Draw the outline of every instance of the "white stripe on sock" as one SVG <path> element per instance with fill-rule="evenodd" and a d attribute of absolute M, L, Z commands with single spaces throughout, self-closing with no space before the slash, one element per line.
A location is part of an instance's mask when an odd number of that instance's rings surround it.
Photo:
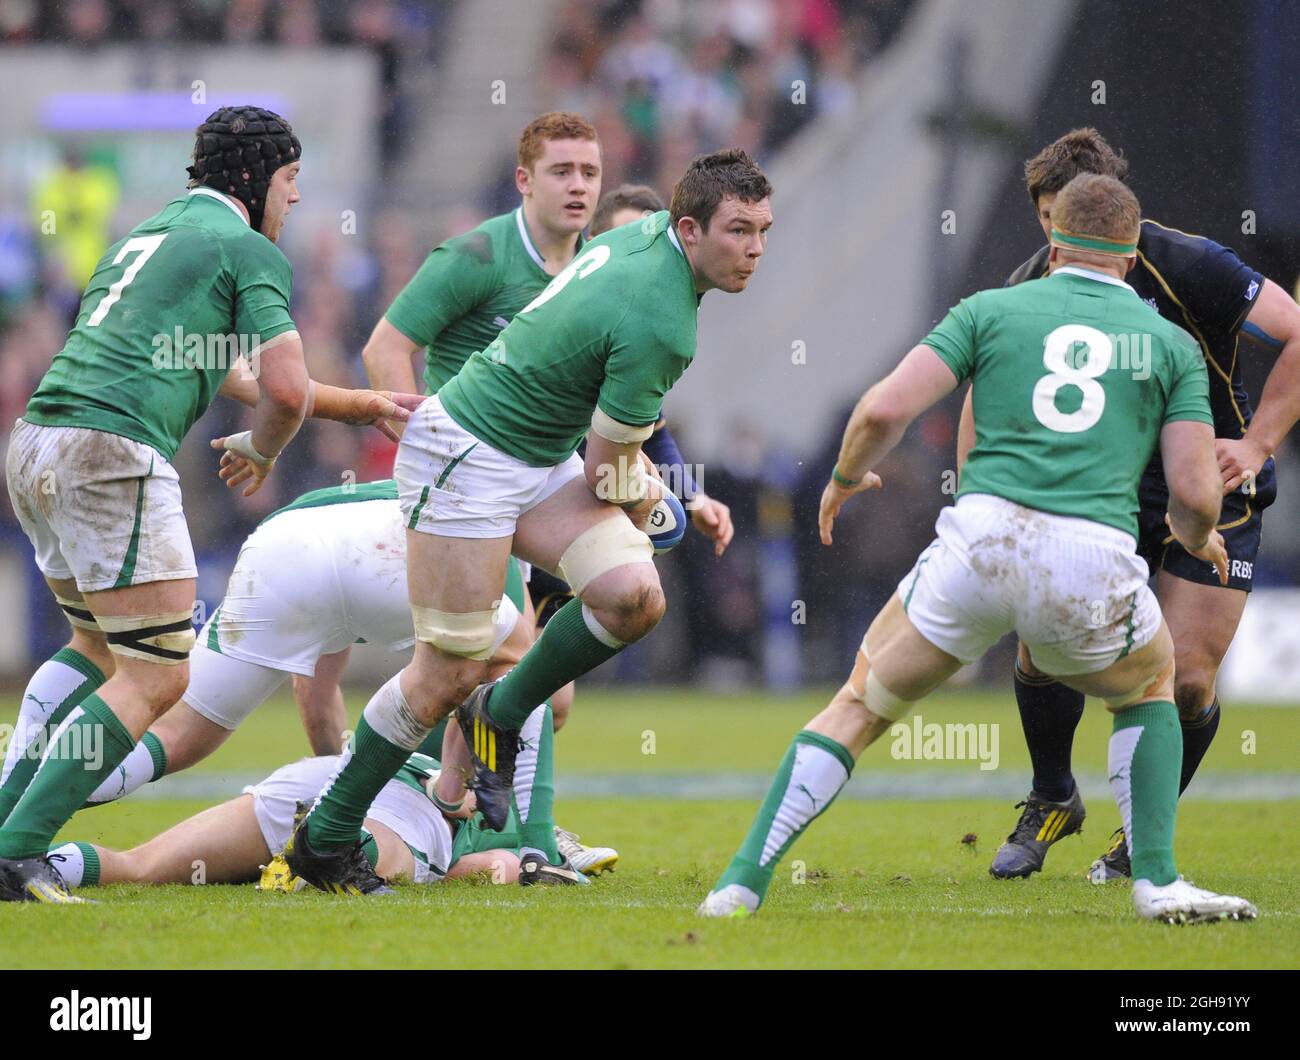
<path fill-rule="evenodd" d="M 87 799 L 88 804 L 101 804 L 111 802 L 129 795 L 151 781 L 154 769 L 153 758 L 145 744 L 138 742 L 122 762 L 108 775 Z"/>
<path fill-rule="evenodd" d="M 7 780 L 12 769 L 50 715 L 60 704 L 87 680 L 82 673 L 63 662 L 51 659 L 44 662 L 32 676 L 25 689 L 15 729 L 6 749 L 3 767 L 0 771 L 0 784 Z"/>
<path fill-rule="evenodd" d="M 514 781 L 514 794 L 520 822 L 527 822 L 530 808 L 532 787 L 536 775 L 541 734 L 546 708 L 544 704 L 535 709 L 528 717 L 520 731 L 521 750 L 517 754 Z"/>
<path fill-rule="evenodd" d="M 836 756 L 815 745 L 800 742 L 797 747 L 788 785 L 765 841 L 760 864 L 764 866 L 773 859 L 789 838 L 809 823 L 835 796 L 848 779 L 848 772 Z"/>
<path fill-rule="evenodd" d="M 1108 775 L 1112 791 L 1120 812 L 1130 858 L 1132 853 L 1132 808 L 1131 765 L 1135 750 L 1144 727 L 1136 725 L 1113 732 L 1110 738 L 1108 752 Z"/>

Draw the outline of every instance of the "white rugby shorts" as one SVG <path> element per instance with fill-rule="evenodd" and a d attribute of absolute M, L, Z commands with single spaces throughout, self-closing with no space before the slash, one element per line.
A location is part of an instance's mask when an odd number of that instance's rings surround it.
<path fill-rule="evenodd" d="M 1098 672 L 1148 643 L 1157 634 L 1163 617 L 1148 583 L 1148 565 L 1137 555 L 1134 537 L 1116 528 L 1088 520 L 1038 511 L 990 494 L 969 494 L 941 513 L 936 525 L 937 536 L 896 589 L 911 622 L 927 640 L 964 663 L 972 663 L 1005 634 L 1015 630 L 1037 668 L 1055 677 Z"/>

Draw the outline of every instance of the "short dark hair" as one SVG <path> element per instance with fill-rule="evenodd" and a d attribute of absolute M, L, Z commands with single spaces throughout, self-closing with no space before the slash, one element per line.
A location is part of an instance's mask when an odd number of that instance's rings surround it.
<path fill-rule="evenodd" d="M 733 197 L 752 203 L 768 198 L 773 192 L 772 186 L 763 172 L 744 150 L 732 148 L 695 158 L 674 188 L 670 208 L 671 218 L 674 223 L 687 216 L 695 218 L 706 232 L 709 222 L 724 198 Z"/>
<path fill-rule="evenodd" d="M 647 185 L 626 183 L 607 193 L 602 197 L 593 215 L 590 228 L 593 236 L 601 234 L 611 227 L 610 222 L 614 215 L 623 210 L 632 209 L 643 212 L 658 212 L 665 209 L 665 204 L 655 189 Z"/>
<path fill-rule="evenodd" d="M 1089 173 L 1112 177 L 1120 181 L 1126 180 L 1129 168 L 1128 161 L 1108 143 L 1097 129 L 1090 127 L 1073 129 L 1046 147 L 1025 163 L 1024 170 L 1027 189 L 1031 200 L 1036 208 L 1041 194 L 1053 194 L 1060 191 L 1080 173 Z"/>

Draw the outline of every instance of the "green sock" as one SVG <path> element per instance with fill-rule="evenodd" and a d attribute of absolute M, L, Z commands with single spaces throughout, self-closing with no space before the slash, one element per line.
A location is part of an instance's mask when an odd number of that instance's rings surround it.
<path fill-rule="evenodd" d="M 594 618 L 584 614 L 584 605 L 576 597 L 558 610 L 545 627 L 541 636 L 526 653 L 518 665 L 494 687 L 488 703 L 488 713 L 496 723 L 510 730 L 519 730 L 535 708 L 568 683 L 589 672 L 627 647 L 596 624 Z M 601 635 L 594 632 L 588 622 L 597 625 Z"/>
<path fill-rule="evenodd" d="M 374 799 L 412 753 L 410 749 L 397 745 L 375 731 L 363 713 L 355 731 L 352 751 L 307 819 L 307 838 L 312 848 L 321 851 L 349 846 L 358 840 L 365 816 Z"/>
<path fill-rule="evenodd" d="M 767 893 L 776 865 L 811 822 L 828 808 L 851 775 L 855 759 L 845 747 L 826 736 L 805 730 L 795 736 L 780 765 L 770 789 L 746 838 L 714 888 L 718 890 L 730 884 L 737 884 L 751 890 L 761 902 Z"/>
<path fill-rule="evenodd" d="M 146 731 L 141 738 L 140 743 L 147 748 L 153 763 L 153 772 L 149 782 L 155 782 L 165 775 L 167 767 L 167 756 L 160 739 L 151 731 Z"/>
<path fill-rule="evenodd" d="M 105 677 L 94 663 L 71 648 L 63 647 L 39 668 L 26 688 L 20 720 L 26 727 L 22 747 L 16 747 L 6 756 L 12 765 L 0 786 L 0 825 L 4 822 L 25 791 L 40 763 L 40 754 L 30 757 L 23 752 L 37 739 L 42 749 L 47 745 L 49 737 L 73 708 L 104 683 Z M 60 697 L 54 709 L 46 716 L 38 709 L 48 698 L 49 692 Z M 17 730 L 11 739 L 19 739 Z"/>
<path fill-rule="evenodd" d="M 1173 848 L 1182 754 L 1182 731 L 1176 706 L 1168 701 L 1153 701 L 1132 707 L 1115 714 L 1109 748 L 1109 770 L 1111 787 L 1120 810 L 1130 850 L 1133 880 L 1146 879 L 1161 887 L 1177 880 Z"/>
<path fill-rule="evenodd" d="M 553 718 L 550 703 L 534 709 L 521 731 L 521 749 L 517 758 L 514 785 L 515 802 L 522 822 L 519 845 L 522 850 L 534 850 L 545 855 L 551 864 L 559 864 L 561 860 L 556 844 L 554 814 L 553 747 Z"/>
<path fill-rule="evenodd" d="M 105 777 L 115 769 L 135 745 L 135 740 L 107 704 L 93 692 L 69 713 L 36 774 L 0 830 L 0 857 L 15 859 L 43 856 L 54 836 Z"/>

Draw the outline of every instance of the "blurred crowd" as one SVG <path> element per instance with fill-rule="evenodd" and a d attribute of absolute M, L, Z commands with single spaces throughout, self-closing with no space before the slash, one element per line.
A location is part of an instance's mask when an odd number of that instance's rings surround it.
<path fill-rule="evenodd" d="M 603 137 L 606 188 L 628 179 L 646 181 L 667 193 L 691 156 L 725 143 L 743 146 L 765 160 L 808 120 L 845 113 L 854 104 L 858 71 L 896 35 L 908 3 L 895 0 L 560 0 L 536 109 L 574 109 L 592 118 Z M 846 515 L 841 538 L 873 573 L 864 589 L 847 600 L 840 585 L 824 584 L 824 566 L 795 531 L 814 519 L 823 463 L 772 453 L 765 438 L 755 433 L 737 441 L 728 467 L 706 467 L 708 490 L 731 505 L 738 529 L 735 544 L 720 561 L 696 534 L 663 566 L 675 603 L 670 622 L 644 651 L 624 659 L 623 679 L 670 673 L 723 684 L 751 682 L 762 674 L 773 631 L 791 630 L 791 596 L 806 602 L 810 617 L 801 638 L 809 677 L 836 673 L 843 645 L 910 564 L 914 536 Z M 0 203 L 0 423 L 17 419 L 76 314 L 82 288 L 104 250 L 141 218 L 121 215 L 121 191 L 111 152 L 69 140 L 59 163 L 24 191 L 24 201 Z M 286 0 L 190 0 L 77 0 L 53 5 L 12 0 L 0 6 L 0 42 L 57 41 L 86 47 L 119 40 L 269 42 L 296 47 L 350 43 L 377 49 L 393 86 L 399 60 L 437 61 L 435 33 L 451 5 L 390 0 Z M 379 316 L 418 267 L 429 247 L 516 203 L 509 160 L 486 177 L 481 200 L 428 217 L 383 208 L 357 238 L 340 239 L 337 230 L 288 226 L 283 245 L 295 267 L 293 310 L 314 378 L 342 385 L 363 384 L 360 350 Z M 199 598 L 215 606 L 237 547 L 262 517 L 307 489 L 389 475 L 394 449 L 377 431 L 308 422 L 259 495 L 246 500 L 220 488 L 207 439 L 245 427 L 249 413 L 230 402 L 218 401 L 191 434 L 175 461 L 186 488 L 186 511 L 201 568 Z M 939 415 L 922 434 L 923 444 L 895 458 L 891 520 L 928 520 L 944 498 L 932 485 L 951 460 L 950 416 Z M 0 544 L 29 555 L 4 493 L 0 490 Z M 404 102 L 396 92 L 386 96 L 386 124 L 400 129 Z M 43 231 L 39 218 L 49 209 L 62 220 L 54 231 Z M 61 636 L 62 620 L 51 610 L 45 635 Z M 690 431 L 678 430 L 690 461 Z"/>

